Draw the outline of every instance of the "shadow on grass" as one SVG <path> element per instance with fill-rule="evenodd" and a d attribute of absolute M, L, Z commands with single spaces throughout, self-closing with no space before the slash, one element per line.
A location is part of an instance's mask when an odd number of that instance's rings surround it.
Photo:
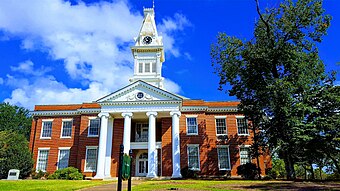
<path fill-rule="evenodd" d="M 242 189 L 246 189 L 265 190 L 263 191 L 270 190 L 280 190 L 301 191 L 308 191 L 313 190 L 311 191 L 328 190 L 340 190 L 340 182 L 317 182 L 319 183 L 313 182 L 269 182 L 265 183 L 255 183 L 250 185 L 244 186 L 240 186 L 238 187 Z"/>

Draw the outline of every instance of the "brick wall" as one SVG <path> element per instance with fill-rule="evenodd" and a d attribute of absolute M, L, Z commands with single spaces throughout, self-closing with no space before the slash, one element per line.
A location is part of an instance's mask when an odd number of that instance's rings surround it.
<path fill-rule="evenodd" d="M 181 160 L 181 168 L 185 168 L 188 164 L 187 153 L 187 144 L 198 144 L 200 149 L 200 171 L 196 172 L 200 175 L 221 175 L 228 174 L 233 176 L 237 176 L 236 169 L 240 164 L 239 153 L 239 145 L 251 145 L 252 140 L 251 131 L 249 136 L 238 136 L 237 131 L 236 116 L 241 115 L 236 113 L 215 113 L 193 112 L 182 112 L 180 119 L 180 138 Z M 32 120 L 32 127 L 30 139 L 30 148 L 33 149 L 33 157 L 35 162 L 37 160 L 38 148 L 50 147 L 48 162 L 47 171 L 52 173 L 57 169 L 58 153 L 59 147 L 71 147 L 70 154 L 69 166 L 73 166 L 79 169 L 83 172 L 85 163 L 86 146 L 99 146 L 99 137 L 87 137 L 88 129 L 89 117 L 94 117 L 98 114 L 92 114 L 90 115 L 41 117 L 36 122 Z M 162 139 L 162 148 L 159 153 L 162 160 L 162 176 L 172 176 L 172 120 L 170 116 L 166 118 L 160 118 L 157 122 L 157 140 Z M 116 177 L 118 174 L 118 165 L 119 147 L 123 140 L 123 135 L 124 119 L 114 119 L 113 129 L 112 150 L 111 176 Z M 219 170 L 218 165 L 217 145 L 228 145 L 231 161 L 231 171 L 228 172 Z M 216 135 L 215 116 L 226 116 L 227 127 L 228 131 L 228 140 L 218 140 Z M 198 129 L 198 135 L 187 135 L 186 130 L 186 115 L 197 115 Z M 73 122 L 72 137 L 68 139 L 60 139 L 62 123 L 62 119 L 69 119 L 73 117 Z M 53 119 L 52 128 L 52 135 L 51 139 L 40 139 L 42 123 L 42 119 Z M 259 158 L 263 175 L 266 168 L 271 166 L 271 160 L 269 154 Z M 93 172 L 84 172 L 84 175 L 92 177 L 96 174 Z M 36 125 L 36 134 L 34 140 L 34 133 Z M 37 167 L 35 163 L 33 168 Z"/>

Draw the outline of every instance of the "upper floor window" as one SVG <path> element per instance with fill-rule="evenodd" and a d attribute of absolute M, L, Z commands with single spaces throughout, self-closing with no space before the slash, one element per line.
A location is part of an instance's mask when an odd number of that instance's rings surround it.
<path fill-rule="evenodd" d="M 72 119 L 64 119 L 63 118 L 62 123 L 61 138 L 70 138 L 72 134 Z"/>
<path fill-rule="evenodd" d="M 43 139 L 47 139 L 45 138 L 49 139 L 51 138 L 52 130 L 52 121 L 54 120 L 43 120 L 42 122 L 41 137 L 39 138 Z"/>
<path fill-rule="evenodd" d="M 215 117 L 216 133 L 218 135 L 227 135 L 227 133 L 226 118 L 223 116 L 217 116 Z"/>
<path fill-rule="evenodd" d="M 88 135 L 89 137 L 93 136 L 91 137 L 95 137 L 99 136 L 100 123 L 100 119 L 94 118 L 89 120 Z"/>
<path fill-rule="evenodd" d="M 230 167 L 230 162 L 229 147 L 226 145 L 221 145 L 217 147 L 218 159 L 218 165 L 220 170 L 228 170 L 232 169 Z"/>
<path fill-rule="evenodd" d="M 197 117 L 195 116 L 187 116 L 186 119 L 186 125 L 187 131 L 187 135 L 197 135 L 198 133 Z"/>
<path fill-rule="evenodd" d="M 199 145 L 197 144 L 189 144 L 188 146 L 187 144 L 188 161 L 188 169 L 193 170 L 200 170 L 200 164 L 199 149 Z"/>
<path fill-rule="evenodd" d="M 252 162 L 251 161 L 250 154 L 250 147 L 248 146 L 244 146 L 240 147 L 240 164 L 242 165 L 248 163 Z"/>
<path fill-rule="evenodd" d="M 135 141 L 138 142 L 148 142 L 148 132 L 149 124 L 147 123 L 138 123 L 136 124 Z"/>
<path fill-rule="evenodd" d="M 238 135 L 249 135 L 248 129 L 248 125 L 247 120 L 243 117 L 238 117 L 236 118 L 237 122 Z"/>
<path fill-rule="evenodd" d="M 36 171 L 42 170 L 40 171 L 46 172 L 48 162 L 49 148 L 38 148 L 38 156 L 36 166 Z"/>

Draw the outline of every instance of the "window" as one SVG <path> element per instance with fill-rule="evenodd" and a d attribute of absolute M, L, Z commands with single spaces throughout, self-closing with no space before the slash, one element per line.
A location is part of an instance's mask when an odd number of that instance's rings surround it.
<path fill-rule="evenodd" d="M 236 118 L 237 122 L 238 134 L 241 135 L 249 135 L 248 129 L 248 125 L 247 120 L 243 117 L 238 117 Z"/>
<path fill-rule="evenodd" d="M 45 138 L 46 140 L 46 138 L 50 139 L 51 138 L 52 130 L 52 120 L 50 120 L 46 121 L 48 120 L 42 122 L 41 138 L 43 139 Z"/>
<path fill-rule="evenodd" d="M 100 121 L 99 119 L 90 119 L 89 123 L 88 132 L 88 136 L 91 137 L 97 137 L 99 135 L 99 131 Z"/>
<path fill-rule="evenodd" d="M 216 133 L 218 135 L 227 135 L 226 119 L 225 117 L 221 118 L 223 117 L 215 117 Z"/>
<path fill-rule="evenodd" d="M 187 149 L 188 155 L 188 169 L 193 170 L 200 170 L 200 166 L 199 149 L 199 145 L 188 145 L 187 147 L 188 151 Z"/>
<path fill-rule="evenodd" d="M 148 132 L 149 124 L 147 123 L 136 123 L 135 141 L 136 142 L 148 142 Z"/>
<path fill-rule="evenodd" d="M 62 121 L 62 125 L 61 138 L 70 138 L 72 134 L 72 120 L 70 119 L 66 119 L 68 120 L 64 120 Z"/>
<path fill-rule="evenodd" d="M 145 63 L 145 73 L 149 73 L 150 71 L 150 63 Z"/>
<path fill-rule="evenodd" d="M 219 169 L 222 170 L 228 170 L 232 169 L 230 167 L 230 162 L 229 147 L 225 145 L 222 145 L 217 147 L 218 157 L 218 161 Z"/>
<path fill-rule="evenodd" d="M 186 120 L 187 130 L 187 134 L 190 135 L 197 135 L 198 133 L 197 118 L 195 117 L 187 117 Z"/>
<path fill-rule="evenodd" d="M 152 72 L 155 73 L 156 73 L 156 63 L 154 61 L 152 64 Z"/>
<path fill-rule="evenodd" d="M 96 146 L 89 146 L 87 147 L 86 148 L 86 153 L 85 166 L 85 170 L 83 171 L 88 172 L 94 172 L 96 171 L 97 163 L 97 153 L 98 147 Z"/>
<path fill-rule="evenodd" d="M 38 149 L 38 156 L 36 170 L 38 172 L 40 170 L 44 172 L 46 172 L 48 162 L 49 148 L 43 148 L 45 149 L 39 148 Z"/>
<path fill-rule="evenodd" d="M 63 169 L 68 167 L 69 158 L 70 154 L 70 148 L 59 148 L 58 166 L 58 169 Z"/>
<path fill-rule="evenodd" d="M 249 146 L 245 147 L 244 146 L 240 147 L 240 163 L 241 165 L 251 162 L 249 153 L 250 151 L 250 150 Z"/>
<path fill-rule="evenodd" d="M 139 69 L 139 73 L 143 73 L 143 63 L 139 63 L 138 67 Z"/>

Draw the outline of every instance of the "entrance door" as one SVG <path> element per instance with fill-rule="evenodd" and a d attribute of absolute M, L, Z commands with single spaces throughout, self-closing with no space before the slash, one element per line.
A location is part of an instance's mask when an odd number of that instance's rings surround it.
<path fill-rule="evenodd" d="M 146 152 L 142 153 L 138 156 L 138 157 L 136 161 L 136 176 L 146 176 L 148 171 L 148 153 Z"/>

